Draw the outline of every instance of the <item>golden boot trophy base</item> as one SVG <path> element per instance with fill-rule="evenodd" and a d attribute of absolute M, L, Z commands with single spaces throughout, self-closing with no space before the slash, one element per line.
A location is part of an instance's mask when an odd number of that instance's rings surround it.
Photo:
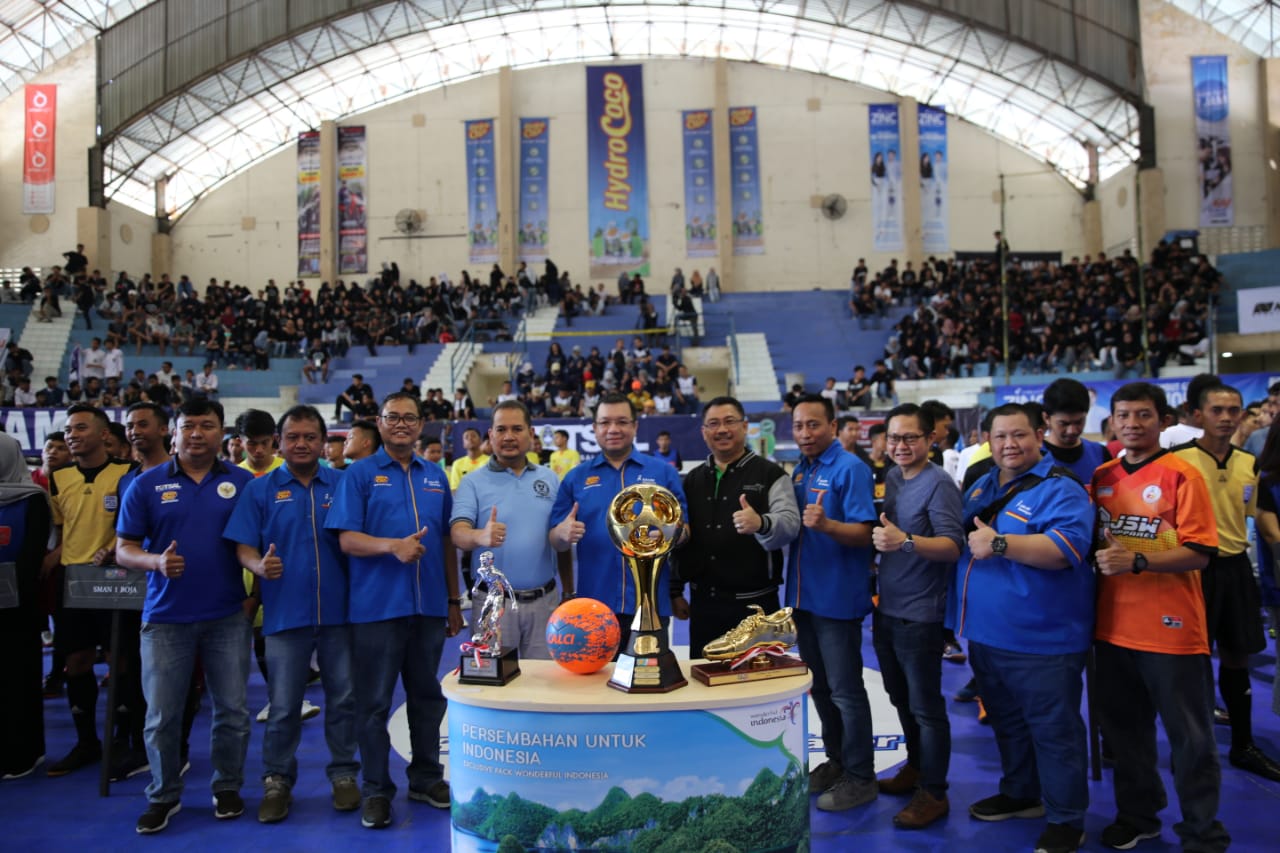
<path fill-rule="evenodd" d="M 734 628 L 705 646 L 703 654 L 712 663 L 695 665 L 692 669 L 695 678 L 709 686 L 731 683 L 739 683 L 783 677 L 806 675 L 808 667 L 798 658 L 784 652 L 796 643 L 796 629 L 790 606 L 768 615 L 759 605 L 749 605 L 755 612 L 744 619 Z"/>

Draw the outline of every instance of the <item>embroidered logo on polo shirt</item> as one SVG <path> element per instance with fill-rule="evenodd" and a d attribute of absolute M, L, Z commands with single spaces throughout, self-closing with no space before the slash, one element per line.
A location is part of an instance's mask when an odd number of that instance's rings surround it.
<path fill-rule="evenodd" d="M 118 496 L 114 494 L 110 494 L 103 497 L 103 508 L 108 512 L 115 512 L 118 508 Z"/>
<path fill-rule="evenodd" d="M 1176 616 L 1170 616 L 1166 615 L 1161 617 L 1161 621 L 1164 627 L 1174 629 L 1181 629 L 1183 626 L 1183 622 L 1181 618 Z"/>
<path fill-rule="evenodd" d="M 237 493 L 237 488 L 234 483 L 228 482 L 223 482 L 218 485 L 217 490 L 218 495 L 224 499 L 232 499 Z"/>
<path fill-rule="evenodd" d="M 551 491 L 549 485 L 544 480 L 535 480 L 533 484 L 533 490 L 536 496 L 542 498 L 551 498 Z"/>
<path fill-rule="evenodd" d="M 387 486 L 391 485 L 389 476 L 383 475 L 375 475 L 373 481 L 373 485 L 378 486 Z"/>
<path fill-rule="evenodd" d="M 1015 506 L 1016 511 L 1029 515 L 1033 513 L 1033 509 L 1022 501 L 1018 501 Z"/>
<path fill-rule="evenodd" d="M 175 489 L 162 492 L 161 497 L 162 504 L 167 504 L 177 502 L 179 495 L 179 491 Z"/>
<path fill-rule="evenodd" d="M 1153 484 L 1146 487 L 1141 493 L 1141 497 L 1144 502 L 1150 504 L 1156 504 L 1161 498 L 1163 493 L 1159 486 Z"/>
<path fill-rule="evenodd" d="M 288 501 L 292 501 L 293 497 L 291 490 L 286 489 L 278 490 L 275 496 L 276 503 Z"/>
<path fill-rule="evenodd" d="M 597 474 L 587 477 L 584 483 L 584 488 L 588 488 L 598 486 L 600 485 L 600 478 Z"/>

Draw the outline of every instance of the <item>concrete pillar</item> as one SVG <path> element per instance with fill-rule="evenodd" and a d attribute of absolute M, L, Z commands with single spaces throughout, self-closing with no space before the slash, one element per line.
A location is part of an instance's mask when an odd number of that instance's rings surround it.
<path fill-rule="evenodd" d="M 112 217 L 105 208 L 95 207 L 77 208 L 77 242 L 84 245 L 84 253 L 88 260 L 88 270 L 98 269 L 103 271 L 103 276 L 109 276 L 112 270 L 110 230 Z"/>
<path fill-rule="evenodd" d="M 1083 244 L 1085 253 L 1094 256 L 1105 250 L 1103 239 L 1101 203 L 1096 198 L 1083 203 L 1082 216 Z"/>
<path fill-rule="evenodd" d="M 899 128 L 901 148 L 899 155 L 901 159 L 903 224 L 906 260 L 910 261 L 918 269 L 924 262 L 922 209 L 921 204 L 919 131 L 917 118 L 918 102 L 913 98 L 902 98 L 899 104 Z"/>
<path fill-rule="evenodd" d="M 339 267 L 339 244 L 337 230 L 337 198 L 338 176 L 337 153 L 337 124 L 332 120 L 322 122 L 320 129 L 320 238 L 319 276 L 321 281 L 333 283 L 337 280 Z"/>
<path fill-rule="evenodd" d="M 721 289 L 725 291 L 741 291 L 745 289 L 734 277 L 732 188 L 731 137 L 729 123 L 729 62 L 722 57 L 715 61 L 714 102 L 712 114 L 716 213 L 717 272 L 720 278 Z"/>
<path fill-rule="evenodd" d="M 1265 114 L 1262 122 L 1263 132 L 1263 162 L 1268 165 L 1264 170 L 1266 177 L 1265 197 L 1266 201 L 1266 241 L 1264 248 L 1270 249 L 1280 247 L 1280 59 L 1263 59 L 1259 61 L 1260 77 L 1260 92 Z"/>
<path fill-rule="evenodd" d="M 520 130 L 518 118 L 515 114 L 513 72 L 510 66 L 504 66 L 498 72 L 498 110 L 495 126 L 495 177 L 498 220 L 498 244 L 499 264 L 508 275 L 514 275 L 517 265 L 516 224 L 519 218 L 517 189 L 519 185 L 517 158 L 520 144 L 519 136 Z"/>
<path fill-rule="evenodd" d="M 1139 225 L 1138 236 L 1138 257 L 1145 260 L 1166 231 L 1165 198 L 1165 190 L 1162 170 L 1159 167 L 1139 170 L 1137 185 Z"/>
<path fill-rule="evenodd" d="M 173 262 L 172 239 L 170 234 L 166 232 L 157 232 L 151 236 L 151 263 L 150 270 L 154 279 L 158 281 L 163 274 L 173 275 Z"/>

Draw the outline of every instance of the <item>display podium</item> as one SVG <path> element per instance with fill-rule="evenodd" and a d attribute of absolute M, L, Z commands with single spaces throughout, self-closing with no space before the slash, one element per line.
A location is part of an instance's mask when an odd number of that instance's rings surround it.
<path fill-rule="evenodd" d="M 608 689 L 612 663 L 593 675 L 572 674 L 550 661 L 522 660 L 523 677 L 503 687 L 462 684 L 452 674 L 442 682 L 449 705 L 449 773 L 452 792 L 451 834 L 453 851 L 492 851 L 502 849 L 627 849 L 647 833 L 680 833 L 694 850 L 719 837 L 741 852 L 807 849 L 809 836 L 806 694 L 812 682 L 809 676 L 708 687 L 698 682 L 671 693 L 630 694 Z"/>

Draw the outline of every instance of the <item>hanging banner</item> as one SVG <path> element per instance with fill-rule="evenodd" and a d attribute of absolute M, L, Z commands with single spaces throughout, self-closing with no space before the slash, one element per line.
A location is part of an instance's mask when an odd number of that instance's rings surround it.
<path fill-rule="evenodd" d="M 1233 210 L 1232 174 L 1227 67 L 1226 56 L 1191 56 L 1199 167 L 1197 171 L 1200 206 L 1200 226 L 1232 226 L 1234 221 Z"/>
<path fill-rule="evenodd" d="M 691 258 L 716 256 L 716 212 L 712 123 L 711 110 L 690 110 L 682 113 L 685 201 L 686 255 Z"/>
<path fill-rule="evenodd" d="M 520 173 L 521 177 L 519 259 L 526 262 L 543 262 L 547 259 L 548 214 L 549 119 L 543 118 L 520 119 Z"/>
<path fill-rule="evenodd" d="M 899 112 L 896 104 L 871 104 L 869 108 L 869 134 L 871 161 L 871 178 L 873 250 L 879 252 L 903 251 L 905 247 L 901 208 L 902 172 L 900 158 Z"/>
<path fill-rule="evenodd" d="M 925 253 L 944 253 L 949 251 L 949 209 L 947 167 L 947 118 L 944 109 L 918 104 L 918 132 L 920 156 L 922 238 Z"/>
<path fill-rule="evenodd" d="M 595 279 L 616 279 L 621 273 L 649 275 L 649 236 L 645 122 L 642 65 L 587 67 L 587 124 L 588 206 L 590 245 L 589 277 Z"/>
<path fill-rule="evenodd" d="M 1264 287 L 1237 290 L 1237 304 L 1238 330 L 1240 334 L 1273 333 L 1280 330 L 1280 286 Z"/>
<path fill-rule="evenodd" d="M 305 277 L 314 277 L 320 275 L 320 202 L 322 193 L 320 183 L 320 135 L 318 131 L 309 131 L 299 134 L 297 149 L 297 210 L 298 258 L 297 275 Z"/>
<path fill-rule="evenodd" d="M 764 255 L 763 225 L 759 170 L 759 151 L 757 127 L 757 110 L 753 107 L 730 108 L 729 121 L 731 141 L 730 146 L 733 180 L 732 209 L 734 220 L 733 243 L 735 255 Z"/>
<path fill-rule="evenodd" d="M 367 246 L 367 215 L 366 204 L 368 183 L 367 172 L 367 140 L 365 126 L 338 127 L 338 180 L 339 274 L 364 274 L 368 269 Z"/>
<path fill-rule="evenodd" d="M 25 90 L 25 119 L 23 185 L 23 214 L 52 214 L 55 209 L 55 138 L 57 85 L 26 85 Z"/>
<path fill-rule="evenodd" d="M 496 263 L 498 258 L 497 233 L 497 201 L 495 188 L 494 123 L 492 119 L 465 121 L 468 187 L 469 240 L 470 248 L 469 260 L 473 263 Z"/>

